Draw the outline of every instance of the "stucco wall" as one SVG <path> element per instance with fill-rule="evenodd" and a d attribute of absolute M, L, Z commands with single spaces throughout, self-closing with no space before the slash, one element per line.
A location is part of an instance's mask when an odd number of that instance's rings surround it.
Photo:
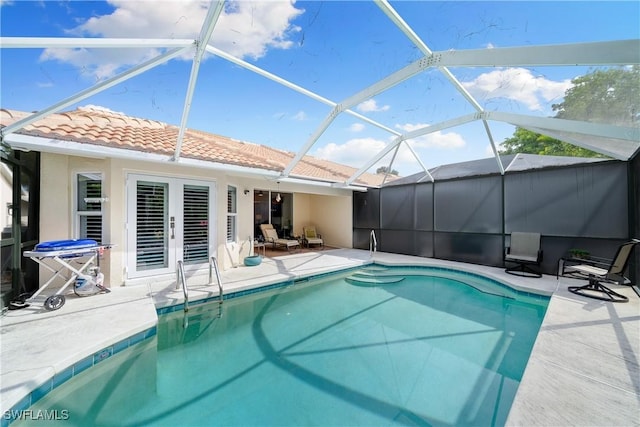
<path fill-rule="evenodd" d="M 41 211 L 40 218 L 40 241 L 67 239 L 74 237 L 71 230 L 72 222 L 72 218 L 70 209 L 72 188 L 70 188 L 71 182 L 70 177 L 71 173 L 69 163 L 69 157 L 60 155 L 43 153 L 41 157 L 41 180 L 40 207 Z"/>
<path fill-rule="evenodd" d="M 295 236 L 301 236 L 303 226 L 313 223 L 312 217 L 311 200 L 313 196 L 309 194 L 299 193 L 294 194 L 293 221 L 293 231 Z"/>
<path fill-rule="evenodd" d="M 326 246 L 345 248 L 352 248 L 352 198 L 351 194 L 343 195 L 325 195 L 301 193 L 296 193 L 294 197 L 294 233 L 297 235 L 302 235 L 302 229 L 306 226 L 313 225 L 321 235 Z"/>
<path fill-rule="evenodd" d="M 317 231 L 322 235 L 325 245 L 336 247 L 341 247 L 348 248 L 352 247 L 352 196 L 340 197 L 334 197 L 317 195 L 312 197 L 311 202 L 311 210 L 313 214 L 311 218 L 312 222 L 316 227 Z"/>

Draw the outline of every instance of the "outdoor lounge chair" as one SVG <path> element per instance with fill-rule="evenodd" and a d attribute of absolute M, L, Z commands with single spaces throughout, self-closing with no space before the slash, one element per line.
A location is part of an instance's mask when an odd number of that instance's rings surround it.
<path fill-rule="evenodd" d="M 271 243 L 273 248 L 281 247 L 285 247 L 290 252 L 292 248 L 295 249 L 299 249 L 300 244 L 297 240 L 293 239 L 289 239 L 279 238 L 275 229 L 272 224 L 261 224 L 260 227 L 266 243 Z"/>
<path fill-rule="evenodd" d="M 304 244 L 308 247 L 311 245 L 320 245 L 321 249 L 324 249 L 324 243 L 321 235 L 317 233 L 314 226 L 307 226 L 303 228 L 303 240 Z"/>
<path fill-rule="evenodd" d="M 532 266 L 540 267 L 543 254 L 540 248 L 540 241 L 541 237 L 539 233 L 517 232 L 512 232 L 510 246 L 507 247 L 504 259 L 506 263 L 513 263 L 516 265 L 505 269 L 506 273 L 527 277 L 542 277 L 541 273 L 533 269 Z"/>
<path fill-rule="evenodd" d="M 613 302 L 627 302 L 629 298 L 614 291 L 601 283 L 604 281 L 616 282 L 624 285 L 626 280 L 623 275 L 633 249 L 636 244 L 640 243 L 640 240 L 635 239 L 621 245 L 618 249 L 608 269 L 597 267 L 592 265 L 584 264 L 574 265 L 566 268 L 569 270 L 575 271 L 588 275 L 588 284 L 583 286 L 569 286 L 568 289 L 572 293 L 583 296 Z"/>

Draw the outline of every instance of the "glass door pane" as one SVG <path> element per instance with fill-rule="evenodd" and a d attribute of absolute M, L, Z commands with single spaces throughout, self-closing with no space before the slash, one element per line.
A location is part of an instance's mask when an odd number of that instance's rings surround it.
<path fill-rule="evenodd" d="M 279 237 L 286 238 L 292 237 L 293 232 L 292 228 L 293 194 L 289 193 L 275 192 L 271 192 L 271 223 L 277 231 Z"/>
<path fill-rule="evenodd" d="M 269 190 L 254 190 L 254 238 L 261 240 L 263 239 L 262 232 L 260 228 L 260 224 L 267 224 L 270 222 L 269 209 Z"/>
<path fill-rule="evenodd" d="M 184 250 L 184 260 L 185 264 L 190 264 L 207 262 L 209 257 L 209 186 L 184 185 L 183 193 L 183 228 Z"/>
<path fill-rule="evenodd" d="M 137 181 L 136 191 L 136 270 L 154 269 L 168 266 L 168 208 L 168 183 Z"/>

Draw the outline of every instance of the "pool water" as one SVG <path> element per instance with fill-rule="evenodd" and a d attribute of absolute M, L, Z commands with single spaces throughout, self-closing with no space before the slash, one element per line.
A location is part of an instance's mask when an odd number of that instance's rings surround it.
<path fill-rule="evenodd" d="M 360 277 L 353 272 L 323 278 L 216 303 L 193 306 L 187 315 L 180 311 L 160 316 L 157 336 L 115 355 L 60 386 L 33 405 L 32 410 L 68 409 L 69 417 L 65 425 L 297 426 L 462 425 L 487 426 L 504 424 L 545 312 L 549 299 L 523 295 L 476 276 L 440 273 L 435 276 L 416 269 L 385 272 L 364 268 Z"/>

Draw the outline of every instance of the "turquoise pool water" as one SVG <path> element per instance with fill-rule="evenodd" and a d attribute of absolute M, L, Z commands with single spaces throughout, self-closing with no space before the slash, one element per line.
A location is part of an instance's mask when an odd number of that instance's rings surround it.
<path fill-rule="evenodd" d="M 517 292 L 481 277 L 442 270 L 410 269 L 384 269 L 372 267 L 227 300 L 222 305 L 214 302 L 192 307 L 187 315 L 180 311 L 160 316 L 157 336 L 115 355 L 61 385 L 32 406 L 31 411 L 68 410 L 65 425 L 297 426 L 464 425 L 484 426 L 504 424 L 541 323 L 549 299 Z M 11 425 L 27 425 L 21 421 Z"/>

